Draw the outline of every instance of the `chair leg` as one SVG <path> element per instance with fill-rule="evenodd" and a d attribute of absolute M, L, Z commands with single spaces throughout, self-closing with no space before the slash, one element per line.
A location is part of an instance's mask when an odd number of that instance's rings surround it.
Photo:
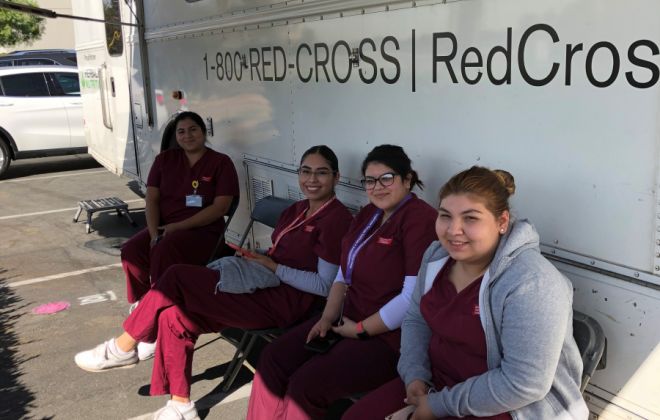
<path fill-rule="evenodd" d="M 243 364 L 253 347 L 258 337 L 258 336 L 246 331 L 238 346 L 233 358 L 225 373 L 225 383 L 222 388 L 222 392 L 228 392 L 231 387 Z M 246 341 L 248 345 L 245 345 Z"/>

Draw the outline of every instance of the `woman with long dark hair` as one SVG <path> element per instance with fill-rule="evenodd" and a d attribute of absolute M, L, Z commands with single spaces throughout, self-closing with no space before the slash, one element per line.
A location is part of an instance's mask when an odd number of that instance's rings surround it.
<path fill-rule="evenodd" d="M 363 183 L 371 204 L 363 208 L 342 241 L 340 270 L 333 284 L 323 313 L 294 328 L 267 347 L 261 355 L 254 381 L 248 409 L 248 420 L 323 418 L 329 405 L 339 398 L 372 389 L 396 376 L 401 322 L 409 304 L 423 252 L 434 238 L 433 227 L 437 211 L 410 192 L 415 186 L 423 186 L 401 146 L 383 145 L 375 148 L 367 155 L 362 165 Z M 344 337 L 321 355 L 308 347 L 332 334 Z"/>
<path fill-rule="evenodd" d="M 157 340 L 156 351 L 150 390 L 151 395 L 171 394 L 172 398 L 155 417 L 198 419 L 194 403 L 190 399 L 191 375 L 194 346 L 199 334 L 219 331 L 227 327 L 258 329 L 289 326 L 309 316 L 327 294 L 339 268 L 340 258 L 340 241 L 352 221 L 352 216 L 345 206 L 335 198 L 334 188 L 339 179 L 338 162 L 334 152 L 326 146 L 314 146 L 303 154 L 298 172 L 299 185 L 306 198 L 294 204 L 283 212 L 272 235 L 273 245 L 266 255 L 251 253 L 242 257 L 228 257 L 217 260 L 206 267 L 180 264 L 169 268 L 150 292 L 144 296 L 140 304 L 124 323 L 124 334 L 76 355 L 75 360 L 80 368 L 94 372 L 135 365 L 138 361 L 136 342 Z M 247 285 L 243 294 L 235 289 L 236 285 Z M 231 284 L 232 293 L 224 291 Z"/>

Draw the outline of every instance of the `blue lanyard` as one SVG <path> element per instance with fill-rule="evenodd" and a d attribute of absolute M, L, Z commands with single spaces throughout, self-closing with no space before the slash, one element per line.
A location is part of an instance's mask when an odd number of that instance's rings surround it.
<path fill-rule="evenodd" d="M 380 228 L 375 230 L 372 234 L 366 237 L 367 233 L 371 230 L 383 213 L 383 209 L 377 209 L 367 224 L 360 233 L 355 241 L 352 245 L 348 255 L 346 271 L 344 278 L 345 283 L 350 286 L 352 282 L 352 275 L 357 255 L 366 243 L 377 233 Z M 412 198 L 412 194 L 409 193 L 396 207 L 390 216 L 391 217 L 408 201 Z"/>

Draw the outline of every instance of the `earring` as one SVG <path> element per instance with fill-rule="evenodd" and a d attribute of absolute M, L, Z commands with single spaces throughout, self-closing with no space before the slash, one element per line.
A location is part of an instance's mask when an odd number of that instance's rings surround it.
<path fill-rule="evenodd" d="M 500 228 L 500 233 L 503 234 L 505 233 L 505 229 L 503 227 L 501 230 Z"/>

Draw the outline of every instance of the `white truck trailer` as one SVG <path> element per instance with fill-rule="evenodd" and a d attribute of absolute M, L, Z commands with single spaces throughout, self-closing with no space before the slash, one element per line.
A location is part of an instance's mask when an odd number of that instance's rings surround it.
<path fill-rule="evenodd" d="M 434 205 L 439 187 L 453 174 L 474 164 L 506 169 L 516 177 L 515 214 L 532 220 L 540 232 L 543 252 L 575 285 L 575 309 L 598 319 L 608 339 L 606 369 L 597 371 L 585 393 L 593 417 L 612 419 L 660 419 L 660 138 L 659 114 L 660 96 L 660 4 L 655 0 L 446 0 L 389 1 L 365 0 L 218 1 L 214 0 L 73 0 L 74 14 L 139 24 L 134 26 L 77 22 L 75 29 L 89 151 L 110 170 L 144 182 L 154 158 L 169 143 L 168 121 L 180 109 L 194 110 L 208 120 L 210 146 L 233 157 L 244 186 L 241 205 L 227 235 L 232 239 L 246 224 L 251 203 L 267 194 L 299 198 L 295 169 L 303 151 L 313 144 L 328 144 L 339 154 L 342 179 L 338 195 L 350 207 L 357 208 L 366 202 L 359 186 L 361 160 L 374 145 L 393 142 L 406 148 L 427 187 L 421 195 Z M 267 241 L 266 231 L 255 233 L 252 242 Z"/>

